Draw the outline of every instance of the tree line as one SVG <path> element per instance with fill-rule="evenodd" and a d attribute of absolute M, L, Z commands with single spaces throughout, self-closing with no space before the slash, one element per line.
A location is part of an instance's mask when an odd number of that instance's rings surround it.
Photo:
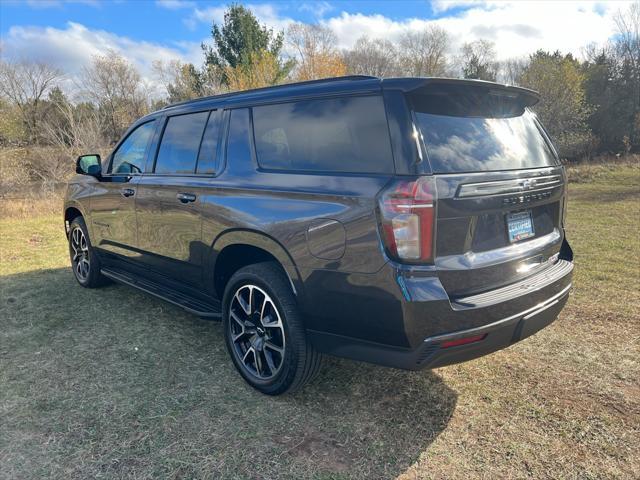
<path fill-rule="evenodd" d="M 55 147 L 71 155 L 95 150 L 102 151 L 114 143 L 137 117 L 171 103 L 227 92 L 300 81 L 353 74 L 381 76 L 443 76 L 496 81 L 531 88 L 541 93 L 543 99 L 534 109 L 555 141 L 563 158 L 577 160 L 600 154 L 626 154 L 640 151 L 640 1 L 615 15 L 616 33 L 608 43 L 585 45 L 583 61 L 570 54 L 540 50 L 526 57 L 497 61 L 494 43 L 485 39 L 465 44 L 454 52 L 450 33 L 437 26 L 428 26 L 421 31 L 407 31 L 397 42 L 362 37 L 348 50 L 339 50 L 336 35 L 328 28 L 319 24 L 294 23 L 284 31 L 276 32 L 260 24 L 250 9 L 236 3 L 227 9 L 222 23 L 211 25 L 212 45 L 202 45 L 203 65 L 175 61 L 154 63 L 154 74 L 163 91 L 163 95 L 154 94 L 135 66 L 113 50 L 95 57 L 73 81 L 73 89 L 60 87 L 70 81 L 61 70 L 45 63 L 3 60 L 0 64 L 0 146 L 21 145 Z"/>

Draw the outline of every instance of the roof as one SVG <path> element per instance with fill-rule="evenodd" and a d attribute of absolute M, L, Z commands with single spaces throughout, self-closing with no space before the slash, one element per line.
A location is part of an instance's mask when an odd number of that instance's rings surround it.
<path fill-rule="evenodd" d="M 284 84 L 205 97 L 172 104 L 165 107 L 162 111 L 189 109 L 201 106 L 205 108 L 213 105 L 220 106 L 224 104 L 237 104 L 278 100 L 320 94 L 327 95 L 331 94 L 364 91 L 378 91 L 382 88 L 400 90 L 407 92 L 432 86 L 473 86 L 482 87 L 524 97 L 528 106 L 535 104 L 539 99 L 538 93 L 525 88 L 509 86 L 496 83 L 478 80 L 425 77 L 382 78 L 371 76 L 357 75 L 329 78 Z"/>

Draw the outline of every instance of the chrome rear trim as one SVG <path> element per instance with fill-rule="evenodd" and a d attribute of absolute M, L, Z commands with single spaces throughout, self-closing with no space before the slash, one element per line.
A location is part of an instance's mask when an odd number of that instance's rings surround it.
<path fill-rule="evenodd" d="M 558 280 L 571 273 L 573 269 L 573 263 L 565 260 L 558 260 L 555 264 L 550 266 L 542 271 L 531 276 L 514 284 L 479 294 L 454 299 L 452 303 L 453 309 L 459 309 L 478 308 L 503 302 L 529 293 L 540 289 Z"/>
<path fill-rule="evenodd" d="M 530 192 L 547 189 L 562 185 L 562 175 L 545 175 L 547 176 L 530 177 L 506 180 L 472 183 L 460 185 L 456 197 L 461 198 L 480 197 L 485 196 L 506 194 Z"/>

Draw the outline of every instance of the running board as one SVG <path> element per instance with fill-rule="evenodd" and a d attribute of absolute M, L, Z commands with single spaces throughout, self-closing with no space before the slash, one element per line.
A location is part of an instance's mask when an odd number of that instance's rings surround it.
<path fill-rule="evenodd" d="M 145 292 L 182 308 L 188 312 L 202 317 L 213 318 L 221 318 L 221 304 L 217 301 L 207 302 L 168 288 L 164 286 L 146 279 L 141 278 L 124 271 L 112 268 L 102 268 L 101 273 L 105 276 L 119 283 L 134 287 Z"/>

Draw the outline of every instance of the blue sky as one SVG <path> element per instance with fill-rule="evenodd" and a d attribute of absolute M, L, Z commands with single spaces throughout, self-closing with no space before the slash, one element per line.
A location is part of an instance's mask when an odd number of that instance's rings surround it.
<path fill-rule="evenodd" d="M 164 1 L 148 0 L 81 0 L 77 1 L 51 0 L 2 0 L 1 35 L 6 35 L 12 26 L 52 27 L 63 30 L 69 22 L 81 24 L 90 29 L 109 31 L 132 39 L 165 43 L 192 41 L 199 41 L 209 33 L 210 25 L 197 19 L 196 10 L 203 12 L 225 8 L 229 2 L 168 0 Z M 344 12 L 369 16 L 378 15 L 397 21 L 413 18 L 433 19 L 459 14 L 470 7 L 462 2 L 453 5 L 446 11 L 440 11 L 439 7 L 426 0 L 398 1 L 309 1 L 303 2 L 290 1 L 260 2 L 243 2 L 250 6 L 271 8 L 281 17 L 304 22 L 312 22 Z"/>
<path fill-rule="evenodd" d="M 483 38 L 493 41 L 499 59 L 528 55 L 540 48 L 574 53 L 580 57 L 582 48 L 590 42 L 603 43 L 614 34 L 613 16 L 618 9 L 627 9 L 628 1 L 503 1 L 489 0 L 339 1 L 333 0 L 273 1 L 266 1 L 241 2 L 253 10 L 260 21 L 278 31 L 295 21 L 318 22 L 332 29 L 337 37 L 340 48 L 350 48 L 361 35 L 396 40 L 407 30 L 417 31 L 433 24 L 446 29 L 450 34 L 452 56 L 466 42 Z M 135 64 L 149 81 L 153 81 L 153 61 L 177 60 L 202 64 L 201 42 L 209 42 L 211 22 L 220 22 L 228 2 L 177 0 L 23 0 L 0 0 L 1 53 L 4 58 L 25 58 L 53 62 L 72 76 L 91 61 L 92 56 L 102 54 L 108 49 L 115 50 Z"/>

